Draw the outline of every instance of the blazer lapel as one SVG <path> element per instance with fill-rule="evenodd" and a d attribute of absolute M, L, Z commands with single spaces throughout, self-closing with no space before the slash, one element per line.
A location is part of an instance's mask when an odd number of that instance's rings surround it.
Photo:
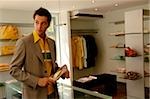
<path fill-rule="evenodd" d="M 44 63 L 44 59 L 43 58 L 41 49 L 38 43 L 34 43 L 35 48 L 34 46 L 35 49 L 34 52 L 38 57 L 41 61 L 43 63 Z"/>
<path fill-rule="evenodd" d="M 32 51 L 33 49 L 33 53 L 35 53 L 41 62 L 44 64 L 44 59 L 43 58 L 41 49 L 38 43 L 36 43 L 38 42 L 34 43 L 34 38 L 32 33 L 31 35 L 31 39 L 33 46 L 32 44 L 33 48 Z M 30 43 L 31 43 L 31 42 L 30 41 Z"/>

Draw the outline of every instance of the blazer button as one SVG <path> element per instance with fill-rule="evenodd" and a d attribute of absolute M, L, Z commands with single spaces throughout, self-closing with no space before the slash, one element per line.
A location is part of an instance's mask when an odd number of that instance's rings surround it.
<path fill-rule="evenodd" d="M 45 72 L 46 73 L 47 73 L 46 69 Z"/>

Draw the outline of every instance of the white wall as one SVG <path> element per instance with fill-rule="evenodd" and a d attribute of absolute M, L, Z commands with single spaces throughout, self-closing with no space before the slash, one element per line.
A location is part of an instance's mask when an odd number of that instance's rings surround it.
<path fill-rule="evenodd" d="M 32 21 L 32 17 L 33 11 L 29 11 L 17 10 L 5 9 L 1 9 L 0 12 L 0 22 L 16 23 L 32 23 L 33 19 Z"/>
<path fill-rule="evenodd" d="M 71 22 L 71 29 L 75 29 L 73 30 L 78 29 L 98 29 L 97 24 L 94 23 L 98 20 L 91 19 L 93 20 L 83 19 L 72 19 Z"/>

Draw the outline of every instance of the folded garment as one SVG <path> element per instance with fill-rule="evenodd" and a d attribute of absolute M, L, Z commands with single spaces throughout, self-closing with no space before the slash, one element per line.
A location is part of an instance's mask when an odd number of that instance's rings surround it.
<path fill-rule="evenodd" d="M 18 39 L 19 38 L 19 34 L 17 26 L 13 25 L 9 25 L 11 24 L 7 25 L 1 25 L 0 28 L 0 39 Z"/>

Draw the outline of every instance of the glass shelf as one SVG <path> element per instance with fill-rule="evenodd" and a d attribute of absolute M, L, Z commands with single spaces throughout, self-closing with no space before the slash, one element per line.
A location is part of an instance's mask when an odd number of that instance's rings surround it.
<path fill-rule="evenodd" d="M 122 36 L 134 34 L 145 34 L 143 35 L 148 34 L 150 34 L 150 31 L 146 31 L 143 33 L 138 32 L 140 33 L 130 33 L 120 32 L 110 33 L 111 36 Z"/>
<path fill-rule="evenodd" d="M 5 22 L 1 22 L 0 25 L 4 25 L 11 24 L 18 26 L 27 27 L 33 27 L 33 23 L 19 23 L 13 22 L 15 23 Z"/>
<path fill-rule="evenodd" d="M 19 39 L 0 39 L 0 41 L 17 41 Z"/>
<path fill-rule="evenodd" d="M 123 46 L 112 46 L 109 48 L 126 48 Z"/>
<path fill-rule="evenodd" d="M 7 56 L 12 56 L 14 54 L 7 54 L 3 55 L 0 55 L 0 57 Z"/>
<path fill-rule="evenodd" d="M 125 56 L 121 55 L 117 55 L 119 56 L 115 56 L 111 59 L 114 60 L 125 60 Z"/>

